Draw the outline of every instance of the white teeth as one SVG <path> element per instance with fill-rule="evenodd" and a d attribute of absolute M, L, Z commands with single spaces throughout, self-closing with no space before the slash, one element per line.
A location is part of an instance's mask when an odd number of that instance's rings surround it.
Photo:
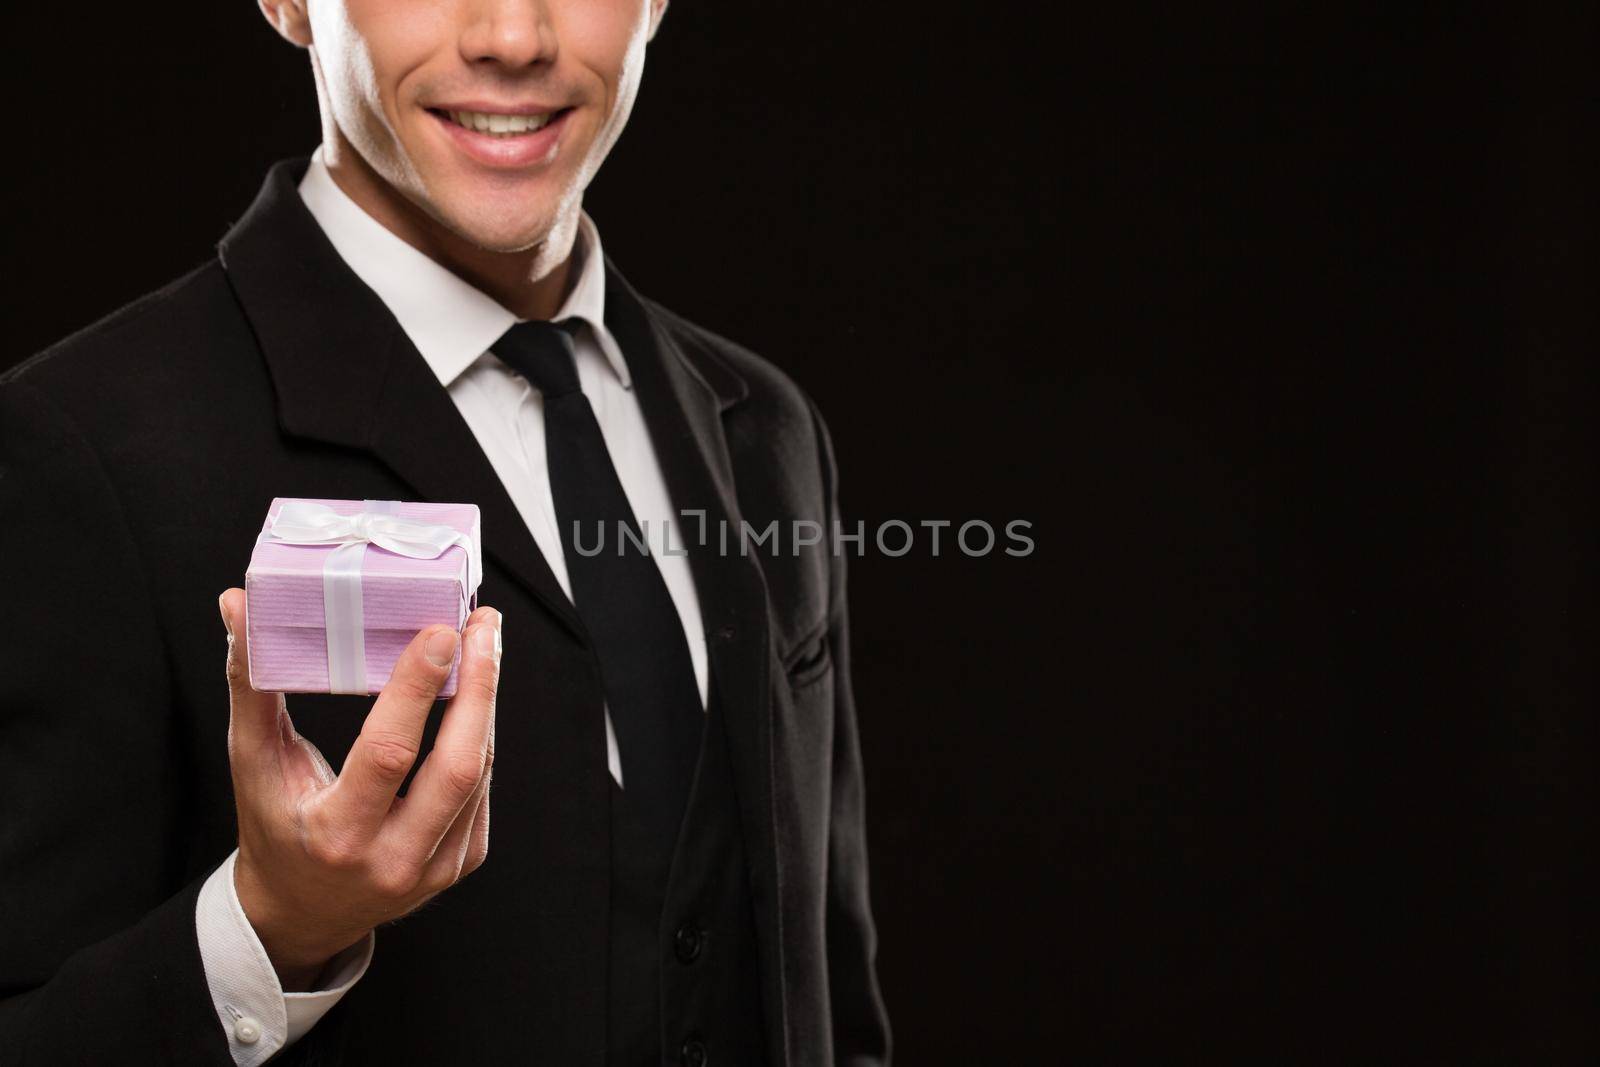
<path fill-rule="evenodd" d="M 463 127 L 496 136 L 511 136 L 535 131 L 546 125 L 551 118 L 552 114 L 532 115 L 516 115 L 462 111 L 447 112 L 452 120 Z"/>

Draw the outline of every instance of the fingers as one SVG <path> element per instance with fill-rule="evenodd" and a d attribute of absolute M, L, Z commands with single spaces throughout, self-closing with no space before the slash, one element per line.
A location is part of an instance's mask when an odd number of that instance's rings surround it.
<path fill-rule="evenodd" d="M 479 868 L 486 858 L 489 838 L 490 792 L 492 785 L 494 738 L 492 719 L 488 747 L 488 768 L 478 789 L 447 832 L 429 864 L 426 877 L 430 887 L 445 888 Z"/>
<path fill-rule="evenodd" d="M 462 867 L 458 873 L 458 877 L 466 876 L 480 867 L 487 856 L 489 837 L 491 771 L 485 778 L 484 789 L 469 832 L 467 848 Z"/>
<path fill-rule="evenodd" d="M 459 640 L 452 626 L 435 624 L 419 632 L 399 658 L 389 680 L 378 697 L 350 751 L 327 804 L 327 813 L 348 839 L 364 840 L 378 833 L 399 788 L 417 757 L 427 717 L 455 658 Z"/>
<path fill-rule="evenodd" d="M 495 720 L 491 718 L 488 746 L 488 766 L 481 795 L 467 837 L 467 846 L 457 878 L 470 874 L 479 868 L 486 858 L 488 849 L 490 817 L 490 795 L 494 762 Z"/>
<path fill-rule="evenodd" d="M 242 772 L 252 774 L 276 765 L 276 752 L 289 728 L 283 694 L 257 691 L 250 686 L 245 617 L 245 590 L 233 586 L 219 596 L 219 608 L 227 634 L 226 676 L 230 694 L 229 750 L 236 777 Z"/>
<path fill-rule="evenodd" d="M 423 884 L 429 892 L 438 892 L 452 885 L 482 864 L 487 851 L 489 796 L 492 772 L 486 774 L 473 794 L 444 835 L 425 870 Z"/>
<path fill-rule="evenodd" d="M 497 612 L 490 610 L 481 620 L 466 627 L 457 691 L 445 711 L 434 745 L 416 776 L 390 830 L 397 848 L 406 854 L 430 856 L 463 813 L 470 819 L 476 798 L 492 764 L 492 738 L 501 653 L 501 621 Z"/>
<path fill-rule="evenodd" d="M 501 617 L 500 612 L 496 609 L 486 605 L 478 606 L 470 615 L 463 627 L 463 631 L 475 624 L 481 622 L 494 622 L 498 627 Z"/>

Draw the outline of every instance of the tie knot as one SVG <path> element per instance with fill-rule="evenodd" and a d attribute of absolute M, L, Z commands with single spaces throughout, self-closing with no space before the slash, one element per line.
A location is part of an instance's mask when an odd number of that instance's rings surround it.
<path fill-rule="evenodd" d="M 492 347 L 494 354 L 533 384 L 547 400 L 579 392 L 574 337 L 581 320 L 570 318 L 559 322 L 539 321 L 520 322 L 512 326 Z"/>

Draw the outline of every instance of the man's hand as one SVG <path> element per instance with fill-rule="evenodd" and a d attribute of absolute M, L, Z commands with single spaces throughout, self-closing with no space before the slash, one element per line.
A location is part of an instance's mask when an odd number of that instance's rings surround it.
<path fill-rule="evenodd" d="M 337 775 L 313 744 L 295 732 L 282 694 L 251 689 L 244 629 L 245 593 L 237 587 L 226 590 L 218 600 L 228 632 L 227 677 L 231 694 L 229 753 L 240 831 L 234 883 L 242 906 L 288 991 L 308 989 L 327 961 L 378 925 L 408 913 L 481 865 L 487 852 L 495 706 L 501 651 L 499 611 L 480 605 L 467 620 L 456 694 L 447 706 L 434 744 L 403 798 L 396 793 L 418 756 L 425 722 L 452 663 L 459 635 L 448 625 L 421 630 L 402 655 Z"/>

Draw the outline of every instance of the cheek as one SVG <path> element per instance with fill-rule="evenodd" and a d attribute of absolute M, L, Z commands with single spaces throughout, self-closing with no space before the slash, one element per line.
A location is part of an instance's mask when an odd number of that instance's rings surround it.
<path fill-rule="evenodd" d="M 331 0 L 311 5 L 314 41 L 332 99 L 333 110 L 347 136 L 358 136 L 382 128 L 392 129 L 399 115 L 399 102 L 408 75 L 425 63 L 440 35 L 441 6 L 428 0 Z"/>
<path fill-rule="evenodd" d="M 571 24 L 563 28 L 564 45 L 572 49 L 582 66 L 604 85 L 606 112 L 604 132 L 613 136 L 626 121 L 641 82 L 644 65 L 649 14 L 649 0 L 619 0 L 619 2 L 579 5 Z"/>

